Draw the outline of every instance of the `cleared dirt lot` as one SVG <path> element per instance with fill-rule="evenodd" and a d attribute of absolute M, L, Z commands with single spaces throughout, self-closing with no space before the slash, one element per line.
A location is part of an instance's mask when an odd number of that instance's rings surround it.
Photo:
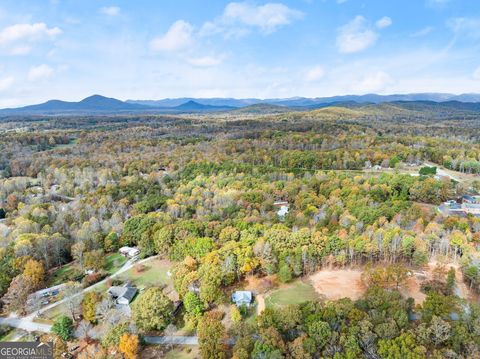
<path fill-rule="evenodd" d="M 355 300 L 361 297 L 365 291 L 365 287 L 362 282 L 361 277 L 362 271 L 358 269 L 336 269 L 332 270 L 324 269 L 310 276 L 309 279 L 317 292 L 326 299 L 335 300 L 347 297 Z"/>
<path fill-rule="evenodd" d="M 335 300 L 347 297 L 353 300 L 359 299 L 365 292 L 366 288 L 362 282 L 361 277 L 363 270 L 359 268 L 351 269 L 324 269 L 308 277 L 308 279 L 314 288 L 316 292 L 326 299 L 331 300 Z M 424 281 L 432 279 L 434 270 L 437 263 L 433 260 L 425 268 L 421 269 L 412 270 L 412 275 L 399 290 L 406 298 L 410 297 L 414 298 L 416 304 L 422 304 L 427 295 L 421 291 L 421 286 Z M 477 297 L 469 289 L 463 281 L 463 276 L 457 265 L 449 263 L 445 265 L 446 271 L 451 266 L 455 268 L 456 272 L 456 285 L 454 290 L 456 295 L 462 298 L 476 301 Z"/>

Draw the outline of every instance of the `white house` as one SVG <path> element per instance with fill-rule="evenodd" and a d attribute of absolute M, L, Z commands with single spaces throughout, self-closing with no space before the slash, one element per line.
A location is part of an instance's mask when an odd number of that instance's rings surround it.
<path fill-rule="evenodd" d="M 253 296 L 252 297 L 252 292 L 248 291 L 237 291 L 232 294 L 232 301 L 239 307 L 243 305 L 244 305 L 248 307 L 251 305 Z"/>
<path fill-rule="evenodd" d="M 140 252 L 138 248 L 134 247 L 132 247 L 124 246 L 119 249 L 119 253 L 126 257 L 132 258 L 138 256 Z"/>
<path fill-rule="evenodd" d="M 275 201 L 273 205 L 279 208 L 277 211 L 277 216 L 281 219 L 282 219 L 288 214 L 289 210 L 289 203 L 286 201 Z"/>

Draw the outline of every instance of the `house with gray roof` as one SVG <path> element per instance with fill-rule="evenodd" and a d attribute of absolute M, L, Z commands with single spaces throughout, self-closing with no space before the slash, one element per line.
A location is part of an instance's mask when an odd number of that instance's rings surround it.
<path fill-rule="evenodd" d="M 137 292 L 137 288 L 131 286 L 127 284 L 123 286 L 113 286 L 108 289 L 108 293 L 113 300 L 119 305 L 129 305 L 135 296 Z"/>
<path fill-rule="evenodd" d="M 253 297 L 252 292 L 248 291 L 237 291 L 232 294 L 232 300 L 236 305 L 238 307 L 244 305 L 248 307 L 251 305 Z"/>

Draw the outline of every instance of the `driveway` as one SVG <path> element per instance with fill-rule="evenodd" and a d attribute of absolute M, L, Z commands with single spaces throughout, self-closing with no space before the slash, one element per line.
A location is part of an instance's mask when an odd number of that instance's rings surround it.
<path fill-rule="evenodd" d="M 44 324 L 33 322 L 29 317 L 21 318 L 10 317 L 6 318 L 0 318 L 0 325 L 7 325 L 11 327 L 22 329 L 31 332 L 35 331 L 42 332 L 50 332 L 52 326 L 48 324 Z"/>
<path fill-rule="evenodd" d="M 132 268 L 137 263 L 141 264 L 158 257 L 159 256 L 154 256 L 138 261 L 128 260 L 118 271 L 89 287 L 85 288 L 73 295 L 48 305 L 24 317 L 17 317 L 13 316 L 7 317 L 0 317 L 0 325 L 4 324 L 13 327 L 22 329 L 29 331 L 50 332 L 51 328 L 51 325 L 34 322 L 34 318 L 39 315 L 66 302 L 71 299 L 81 295 L 100 286 L 108 281 L 108 280 L 117 276 Z"/>

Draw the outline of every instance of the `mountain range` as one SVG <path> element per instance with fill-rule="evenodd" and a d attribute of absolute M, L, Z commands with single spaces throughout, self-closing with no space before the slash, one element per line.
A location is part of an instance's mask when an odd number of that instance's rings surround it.
<path fill-rule="evenodd" d="M 309 98 L 299 97 L 280 99 L 261 99 L 249 98 L 245 99 L 225 98 L 184 98 L 153 100 L 131 100 L 123 101 L 98 95 L 94 95 L 77 102 L 72 102 L 57 100 L 50 100 L 45 103 L 16 108 L 0 109 L 0 116 L 31 115 L 66 115 L 89 114 L 149 113 L 178 113 L 228 111 L 243 109 L 240 113 L 250 112 L 251 113 L 264 112 L 271 108 L 275 112 L 281 112 L 291 110 L 306 110 L 332 106 L 353 107 L 371 104 L 392 103 L 400 104 L 404 107 L 419 106 L 441 107 L 448 109 L 480 111 L 480 94 L 466 94 L 458 95 L 443 93 L 418 93 L 416 94 L 402 94 L 384 95 L 372 94 Z"/>

